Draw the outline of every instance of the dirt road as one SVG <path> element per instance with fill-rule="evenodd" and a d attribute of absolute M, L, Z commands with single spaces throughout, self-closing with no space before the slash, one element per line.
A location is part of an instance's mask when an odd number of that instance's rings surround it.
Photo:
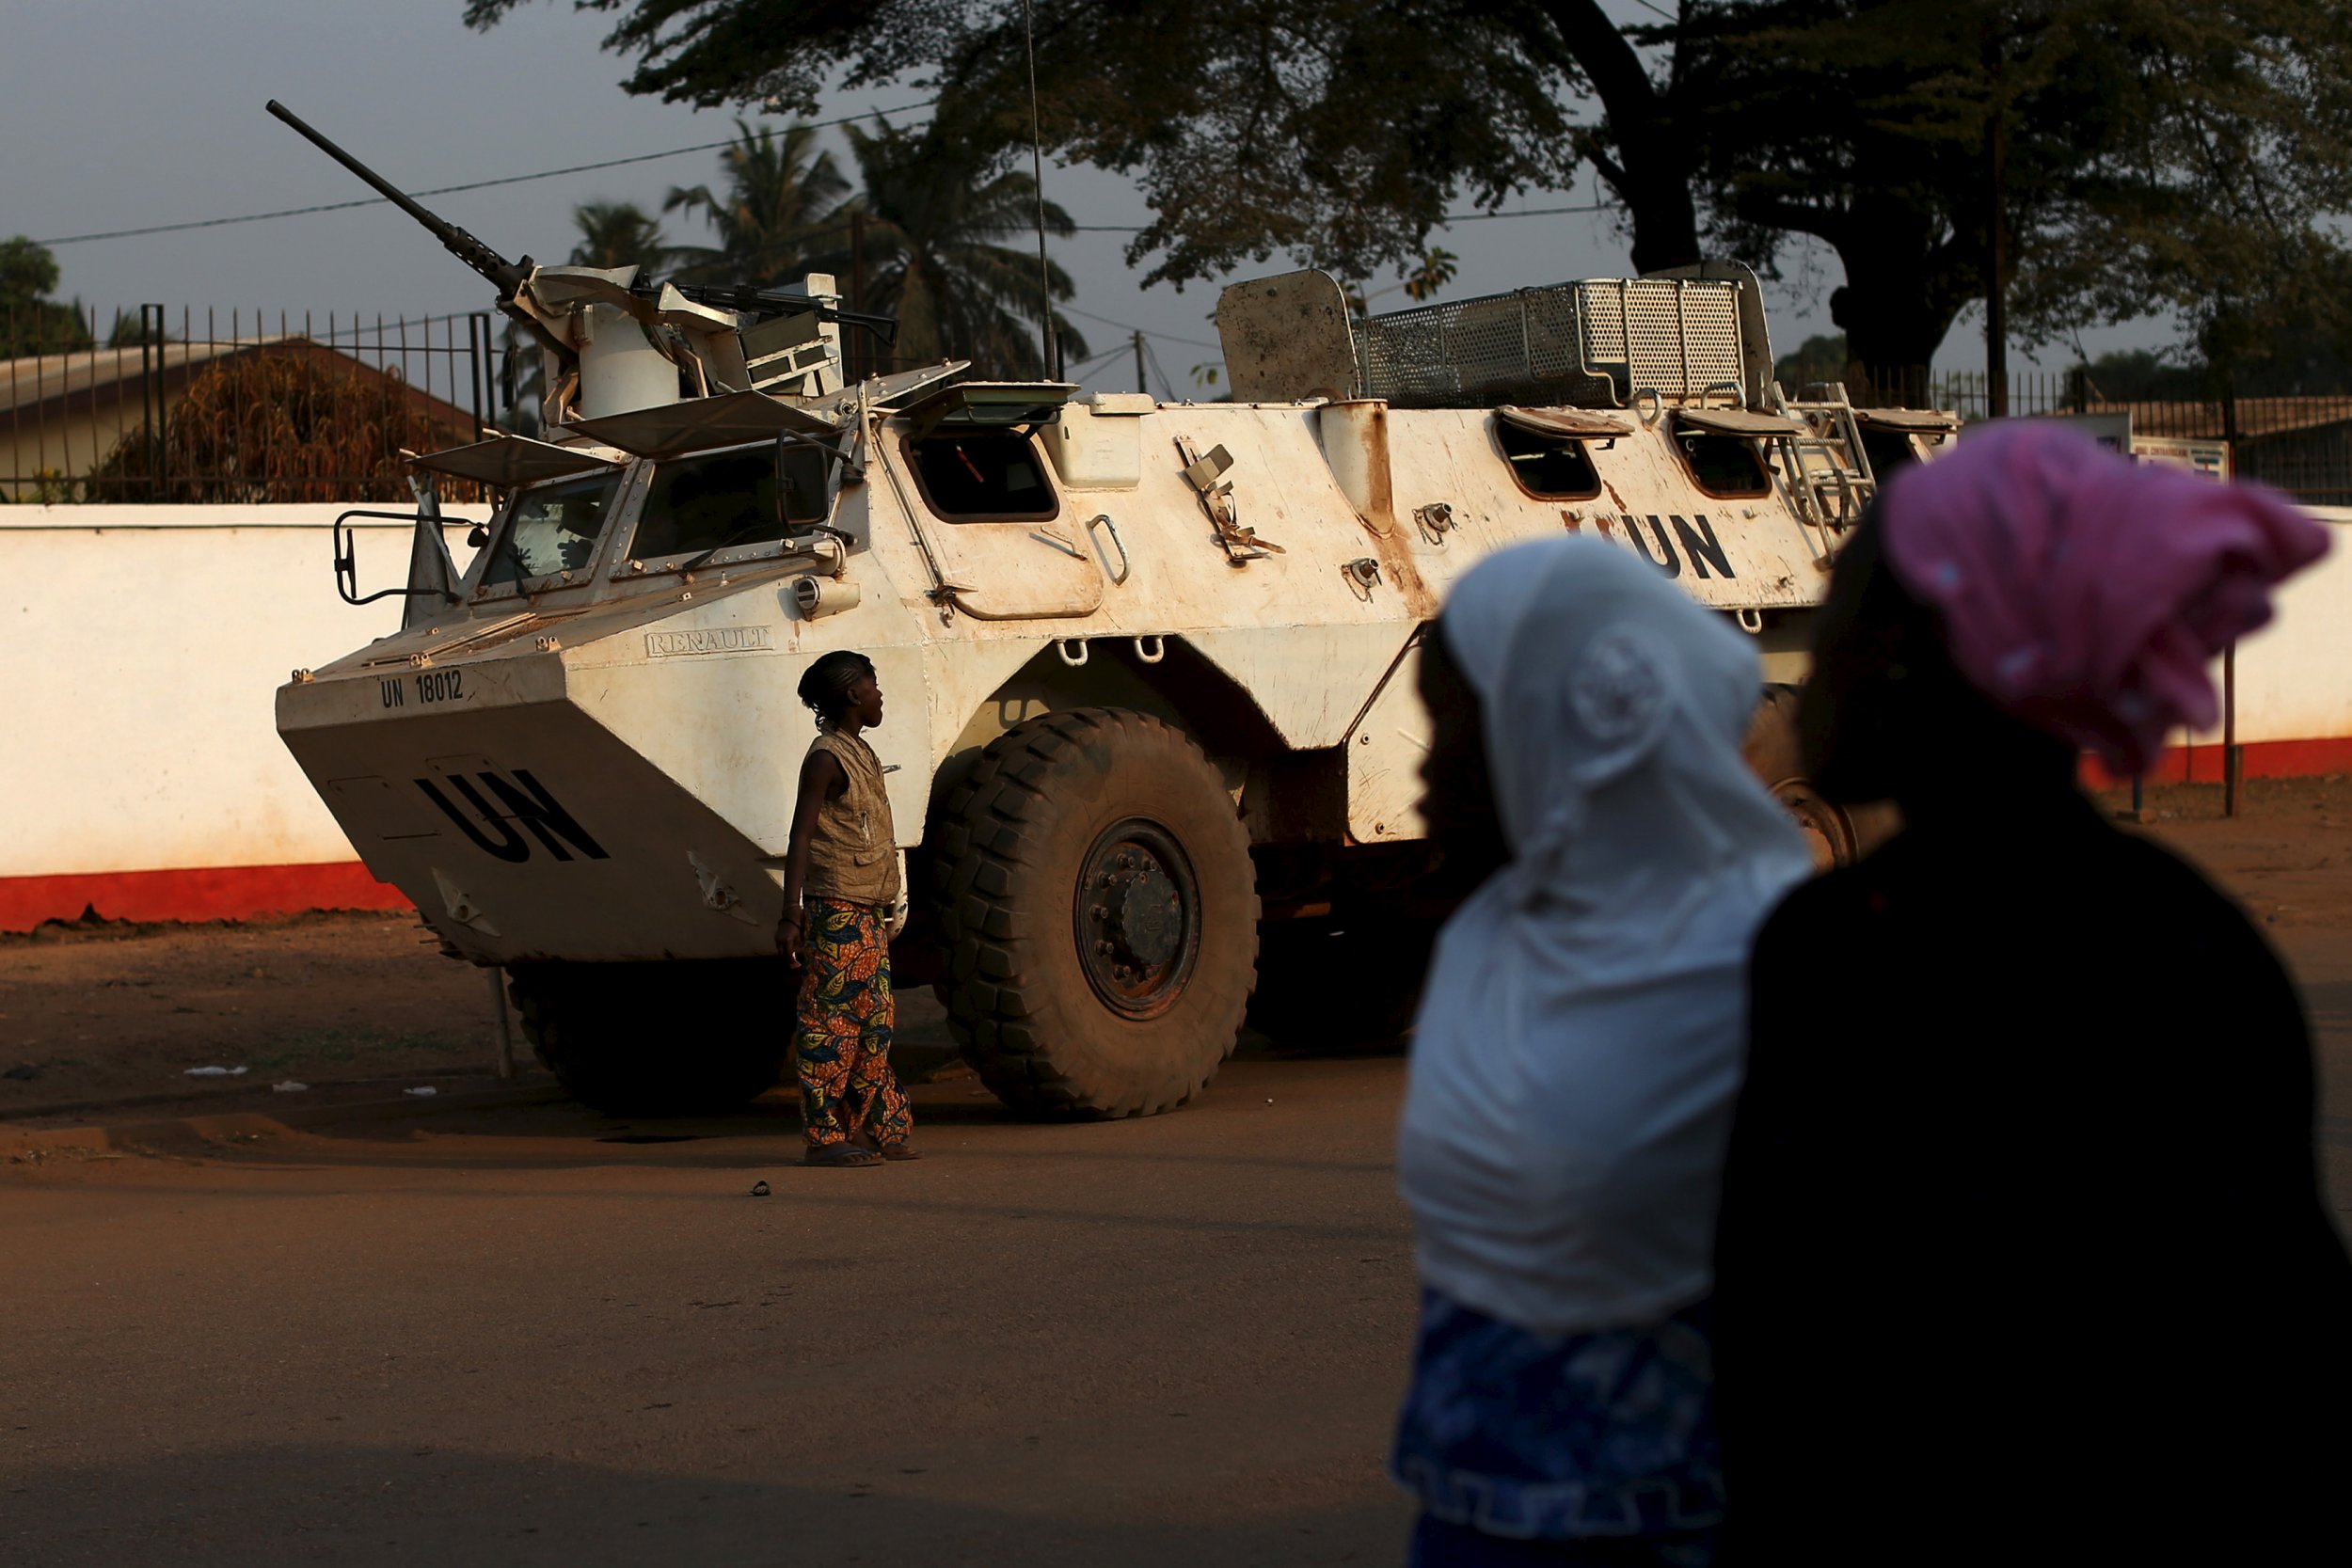
<path fill-rule="evenodd" d="M 723 1121 L 622 1124 L 561 1102 L 169 1142 L 146 1152 L 0 1164 L 0 1561 L 32 1566 L 161 1562 L 1301 1564 L 1398 1561 L 1406 1512 L 1380 1477 L 1416 1305 L 1407 1228 L 1389 1164 L 1401 1055 L 1289 1060 L 1250 1051 L 1197 1107 L 1152 1121 L 1070 1127 L 1016 1123 L 966 1078 L 916 1090 L 926 1161 L 857 1173 L 793 1167 L 791 1107 L 776 1099 Z M 372 917 L 241 931 L 62 935 L 0 947 L 0 1014 L 68 1035 L 97 1083 L 150 1085 L 194 1058 L 247 1057 L 336 1028 L 430 1034 L 453 1017 L 453 1046 L 284 1063 L 361 1077 L 479 1069 L 485 982 L 420 947 L 412 924 Z M 2298 973 L 2319 1034 L 2326 1085 L 2322 1138 L 2340 1218 L 2352 1213 L 2352 794 L 2341 784 L 2275 790 L 2242 822 L 2200 821 L 2197 796 L 2167 791 L 2158 831 L 2233 885 Z"/>
<path fill-rule="evenodd" d="M 612 1125 L 569 1105 L 266 1139 L 197 1154 L 48 1164 L 0 1180 L 8 1244 L 0 1249 L 0 1560 L 22 1564 L 329 1562 L 1343 1563 L 1395 1560 L 1404 1513 L 1379 1478 L 1386 1427 L 1401 1386 L 1414 1303 L 1406 1226 L 1387 1169 L 1397 1060 L 1239 1063 L 1200 1108 L 1153 1121 L 1073 1128 L 1017 1124 L 962 1082 L 917 1090 L 927 1160 L 868 1172 L 775 1166 L 794 1130 L 783 1109 L 722 1123 Z"/>

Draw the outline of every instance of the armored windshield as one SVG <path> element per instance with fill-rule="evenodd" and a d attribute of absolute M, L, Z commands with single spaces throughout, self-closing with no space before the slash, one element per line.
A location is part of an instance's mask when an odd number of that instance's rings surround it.
<path fill-rule="evenodd" d="M 526 489 L 515 498 L 483 579 L 483 587 L 513 584 L 584 568 L 591 559 L 619 482 L 616 476 L 599 474 Z"/>
<path fill-rule="evenodd" d="M 655 561 L 675 555 L 778 540 L 787 529 L 776 504 L 777 466 L 773 448 L 763 446 L 672 460 L 660 465 L 648 488 L 629 553 L 637 561 Z"/>

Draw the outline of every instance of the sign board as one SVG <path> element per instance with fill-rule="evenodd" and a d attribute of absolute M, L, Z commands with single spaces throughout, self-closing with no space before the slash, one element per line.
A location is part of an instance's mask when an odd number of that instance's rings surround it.
<path fill-rule="evenodd" d="M 2136 435 L 2132 437 L 2128 450 L 2136 462 L 2181 467 L 2219 482 L 2227 482 L 2234 475 L 2229 442 L 2217 439 L 2200 439 Z"/>

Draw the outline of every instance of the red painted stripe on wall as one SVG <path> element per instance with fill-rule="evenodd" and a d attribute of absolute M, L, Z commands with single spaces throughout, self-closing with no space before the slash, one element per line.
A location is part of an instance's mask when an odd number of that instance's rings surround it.
<path fill-rule="evenodd" d="M 2241 775 L 2246 778 L 2302 777 L 2352 771 L 2352 736 L 2245 743 L 2242 747 Z M 2148 783 L 2223 783 L 2224 748 L 2217 743 L 2168 748 L 2147 776 Z M 2088 786 L 2097 788 L 2128 786 L 2129 779 L 2111 776 L 2095 759 L 2085 757 L 2081 776 Z"/>
<path fill-rule="evenodd" d="M 143 922 L 223 920 L 318 910 L 384 910 L 408 907 L 410 901 L 398 889 L 375 880 L 359 862 L 156 870 L 95 874 L 0 878 L 0 930 L 24 932 L 47 920 L 73 921 L 91 908 L 103 918 Z"/>

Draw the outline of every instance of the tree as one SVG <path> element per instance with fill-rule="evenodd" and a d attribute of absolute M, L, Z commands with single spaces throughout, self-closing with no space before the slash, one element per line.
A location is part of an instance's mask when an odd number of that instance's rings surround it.
<path fill-rule="evenodd" d="M 1043 314 L 1039 257 L 1025 245 L 1000 243 L 1032 234 L 1040 214 L 1037 186 L 1029 172 L 981 166 L 936 132 L 901 131 L 878 119 L 874 131 L 846 127 L 865 190 L 856 200 L 864 212 L 866 309 L 896 316 L 898 327 L 894 355 L 903 364 L 923 364 L 949 357 L 969 358 L 989 373 L 1039 369 L 1042 347 L 1034 323 Z M 1080 332 L 1057 311 L 1054 322 L 1067 360 L 1084 359 L 1088 351 Z M 1056 301 L 1073 297 L 1073 282 L 1059 265 L 1045 266 L 1042 285 Z M 1046 230 L 1065 237 L 1075 230 L 1066 212 L 1048 201 L 1042 208 Z M 846 249 L 819 261 L 838 272 L 856 262 Z"/>
<path fill-rule="evenodd" d="M 405 500 L 409 494 L 402 449 L 430 451 L 472 436 L 472 424 L 435 419 L 397 376 L 376 373 L 328 351 L 272 345 L 222 356 L 194 374 L 164 423 L 163 476 L 153 473 L 154 445 L 145 424 L 129 431 L 80 483 L 94 499 L 190 503 L 307 501 L 340 499 Z"/>
<path fill-rule="evenodd" d="M 2342 291 L 2312 286 L 2344 262 L 2326 215 L 2352 204 L 2352 45 L 2326 0 L 1764 0 L 1697 8 L 1677 55 L 1684 92 L 1712 108 L 1696 136 L 1707 156 L 1699 182 L 1716 238 L 1734 253 L 1769 267 L 1791 234 L 1818 237 L 1839 255 L 1847 279 L 1829 303 L 1858 360 L 1891 379 L 1921 371 L 1963 308 L 1990 297 L 1997 241 L 2010 336 L 2032 344 L 2076 328 L 2174 309 L 2216 344 L 2292 314 L 2345 320 Z"/>
<path fill-rule="evenodd" d="M 1406 294 L 1418 303 L 1427 302 L 1453 281 L 1458 271 L 1458 256 L 1444 247 L 1430 247 L 1408 271 L 1403 285 Z"/>
<path fill-rule="evenodd" d="M 2352 35 L 2335 0 L 1680 0 L 1640 25 L 1613 24 L 1596 0 L 1034 0 L 1042 135 L 1060 155 L 1136 174 L 1154 214 L 1128 252 L 1153 281 L 1202 280 L 1281 252 L 1352 278 L 1412 265 L 1458 198 L 1493 209 L 1519 191 L 1565 189 L 1589 167 L 1622 215 L 1636 271 L 1681 264 L 1708 245 L 1772 267 L 1793 234 L 1820 239 L 1847 273 L 1830 306 L 1857 359 L 1891 382 L 1917 372 L 1970 302 L 2002 299 L 2022 341 L 2168 309 L 2184 312 L 2217 359 L 2296 315 L 2340 320 L 2348 295 L 2328 285 L 2345 255 L 2327 215 L 2352 207 Z M 628 90 L 706 104 L 771 98 L 813 107 L 819 87 L 935 79 L 942 135 L 983 150 L 1025 142 L 1029 125 L 1024 6 L 1002 0 L 573 0 L 619 16 L 606 47 L 637 56 Z M 468 21 L 486 26 L 521 0 L 468 0 Z"/>
<path fill-rule="evenodd" d="M 659 221 L 633 203 L 596 200 L 574 207 L 573 216 L 580 237 L 569 255 L 569 264 L 612 270 L 634 265 L 644 274 L 659 274 L 668 269 L 674 251 L 661 234 Z"/>
<path fill-rule="evenodd" d="M 663 210 L 702 214 L 718 234 L 717 247 L 681 247 L 674 253 L 691 279 L 773 286 L 798 281 L 817 249 L 840 247 L 849 185 L 832 153 L 819 148 L 815 129 L 798 124 L 781 134 L 737 120 L 739 138 L 720 155 L 726 193 L 717 197 L 707 184 L 671 190 Z"/>
<path fill-rule="evenodd" d="M 1032 0 L 1043 136 L 1060 155 L 1138 175 L 1156 217 L 1130 249 L 1131 261 L 1156 256 L 1149 278 L 1183 284 L 1285 250 L 1355 277 L 1414 262 L 1459 190 L 1492 207 L 1518 190 L 1561 188 L 1587 163 L 1611 185 L 1628 219 L 1636 266 L 1648 270 L 1698 260 L 1698 230 L 1690 178 L 1696 165 L 1667 69 L 1644 29 L 1619 30 L 1596 0 L 1195 0 L 1104 6 L 1089 0 Z M 619 14 L 605 47 L 639 60 L 624 87 L 701 106 L 771 102 L 814 113 L 822 87 L 937 77 L 946 95 L 938 118 L 955 140 L 991 150 L 1027 143 L 1028 58 L 1020 0 L 882 0 L 851 7 L 827 0 L 574 0 L 575 8 Z M 468 24 L 487 28 L 523 0 L 466 0 Z"/>
<path fill-rule="evenodd" d="M 1849 372 L 1848 341 L 1843 334 L 1809 336 L 1793 351 L 1775 359 L 1772 376 L 1791 395 L 1802 395 L 1801 389 L 1808 385 L 1846 380 Z"/>
<path fill-rule="evenodd" d="M 59 269 L 52 252 L 28 238 L 19 235 L 0 242 L 0 359 L 88 347 L 95 341 L 78 306 L 60 303 L 45 297 L 58 284 Z"/>

